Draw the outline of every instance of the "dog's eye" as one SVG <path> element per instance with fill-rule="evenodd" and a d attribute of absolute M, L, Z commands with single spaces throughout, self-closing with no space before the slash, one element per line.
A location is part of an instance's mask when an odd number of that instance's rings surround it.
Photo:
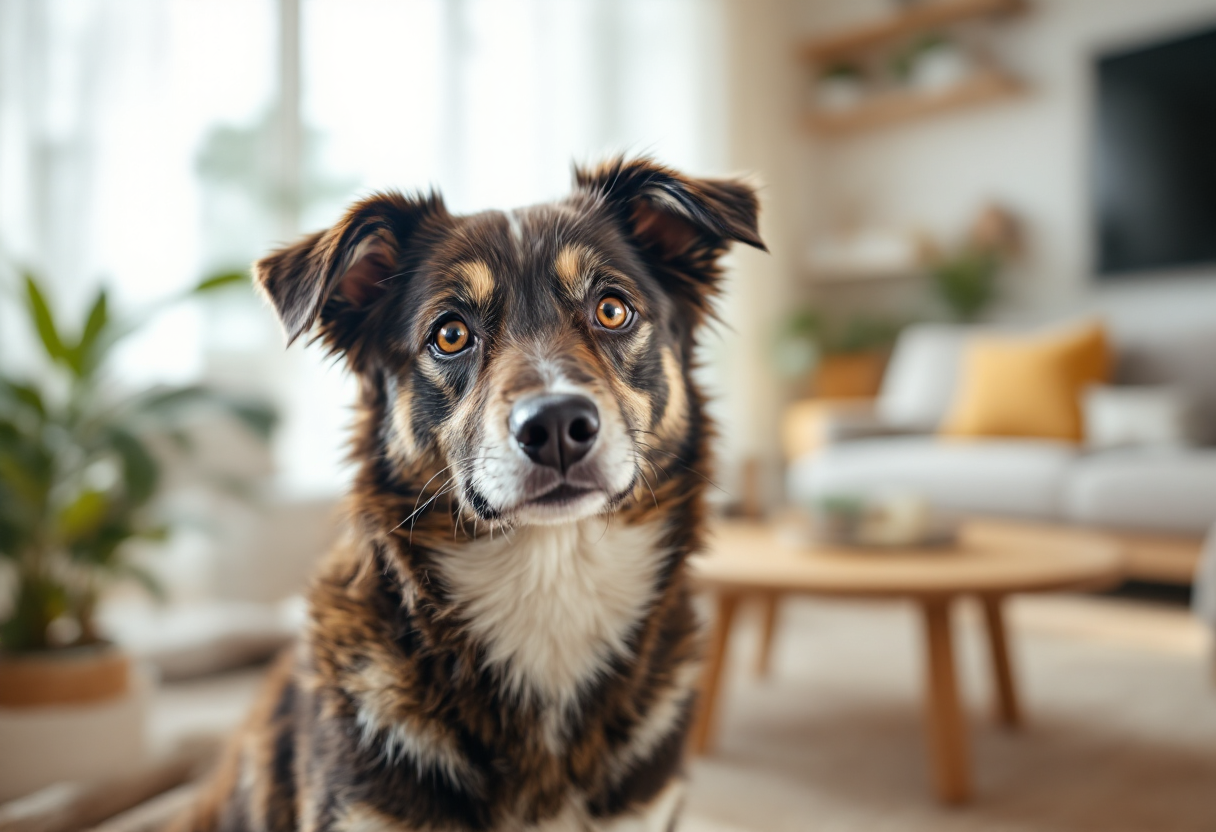
<path fill-rule="evenodd" d="M 596 308 L 596 318 L 599 324 L 607 329 L 618 330 L 625 326 L 629 321 L 633 310 L 620 298 L 614 295 L 607 295 L 600 300 Z"/>
<path fill-rule="evenodd" d="M 441 352 L 449 355 L 458 353 L 465 349 L 470 343 L 470 335 L 467 325 L 458 318 L 452 318 L 441 324 L 435 333 L 432 340 L 436 348 Z"/>

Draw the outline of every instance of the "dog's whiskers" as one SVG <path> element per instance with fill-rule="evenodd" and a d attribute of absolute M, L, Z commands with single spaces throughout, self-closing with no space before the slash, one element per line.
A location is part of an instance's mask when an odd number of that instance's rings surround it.
<path fill-rule="evenodd" d="M 636 471 L 642 478 L 651 494 L 656 510 L 659 506 L 658 505 L 657 497 L 649 480 L 639 466 Z"/>
<path fill-rule="evenodd" d="M 729 495 L 729 492 L 716 482 L 702 473 L 684 463 L 679 455 L 653 446 L 635 438 L 634 442 L 638 445 L 652 452 L 665 455 L 671 458 L 674 464 L 697 476 L 713 487 L 725 494 Z"/>

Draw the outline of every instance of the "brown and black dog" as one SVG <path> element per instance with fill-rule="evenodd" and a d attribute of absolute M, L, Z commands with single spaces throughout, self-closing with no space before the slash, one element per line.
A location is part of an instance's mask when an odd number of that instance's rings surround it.
<path fill-rule="evenodd" d="M 576 173 L 573 193 L 561 202 L 512 211 L 453 216 L 437 196 L 376 195 L 354 205 L 339 223 L 262 259 L 254 272 L 292 341 L 312 331 L 346 361 L 361 385 L 352 451 L 358 466 L 344 539 L 323 565 L 310 590 L 308 628 L 296 648 L 279 662 L 256 710 L 196 804 L 173 825 L 178 832 L 448 830 L 667 830 L 680 806 L 682 756 L 697 676 L 698 628 L 685 579 L 685 559 L 701 545 L 709 425 L 692 371 L 694 346 L 720 282 L 719 258 L 733 240 L 759 247 L 756 194 L 740 181 L 689 178 L 647 160 L 619 160 Z"/>

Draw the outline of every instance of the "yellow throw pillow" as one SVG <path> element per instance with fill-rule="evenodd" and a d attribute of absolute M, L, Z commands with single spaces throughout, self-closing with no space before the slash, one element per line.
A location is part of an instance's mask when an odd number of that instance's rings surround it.
<path fill-rule="evenodd" d="M 1027 336 L 979 336 L 967 346 L 952 408 L 942 429 L 942 435 L 960 437 L 1034 437 L 1080 442 L 1084 438 L 1081 399 L 1085 386 L 1108 381 L 1112 360 L 1105 328 L 1100 322 L 1091 322 L 1061 330 Z"/>

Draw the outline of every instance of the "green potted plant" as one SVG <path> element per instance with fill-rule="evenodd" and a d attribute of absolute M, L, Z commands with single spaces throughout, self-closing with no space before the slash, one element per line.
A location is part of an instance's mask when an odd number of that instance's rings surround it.
<path fill-rule="evenodd" d="M 997 298 L 998 280 L 1005 265 L 1017 255 L 1021 247 L 1021 234 L 1017 221 L 1008 210 L 993 203 L 984 207 L 977 215 L 964 239 L 955 248 L 944 250 L 928 244 L 923 255 L 929 279 L 934 291 L 954 319 L 960 322 L 974 322 Z"/>
<path fill-rule="evenodd" d="M 778 368 L 786 377 L 808 379 L 811 395 L 827 398 L 862 398 L 874 395 L 877 391 L 890 349 L 903 326 L 902 322 L 871 316 L 857 315 L 841 319 L 829 318 L 814 309 L 806 308 L 793 313 L 783 325 L 776 344 L 776 359 Z"/>
<path fill-rule="evenodd" d="M 111 315 L 106 290 L 99 290 L 78 333 L 70 334 L 60 325 L 37 278 L 25 275 L 21 302 L 46 363 L 44 371 L 19 378 L 8 368 L 0 367 L 0 568 L 7 570 L 12 593 L 6 610 L 0 605 L 0 707 L 92 702 L 122 695 L 130 685 L 130 661 L 98 631 L 95 614 L 102 592 L 117 580 L 134 579 L 156 592 L 156 581 L 131 555 L 133 542 L 164 540 L 171 530 L 155 511 L 161 466 L 150 442 L 157 435 L 187 449 L 184 419 L 200 407 L 222 408 L 261 437 L 269 436 L 275 416 L 266 404 L 238 399 L 199 385 L 127 390 L 106 370 L 114 346 L 139 327 Z M 206 279 L 180 299 L 201 295 L 248 280 L 243 274 L 225 274 Z"/>

